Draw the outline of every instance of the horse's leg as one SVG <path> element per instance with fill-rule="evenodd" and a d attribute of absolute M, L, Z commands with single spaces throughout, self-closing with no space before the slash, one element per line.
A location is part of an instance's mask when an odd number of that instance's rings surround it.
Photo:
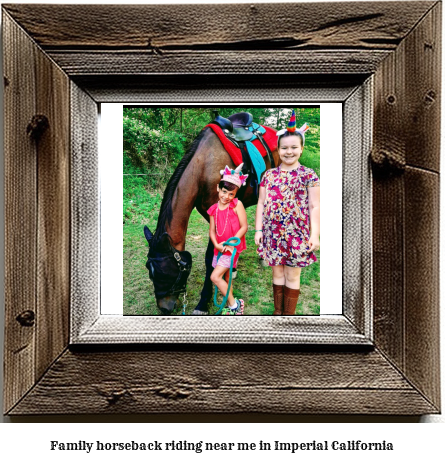
<path fill-rule="evenodd" d="M 211 240 L 209 239 L 208 245 L 205 257 L 206 274 L 203 288 L 201 292 L 201 298 L 192 314 L 193 315 L 208 315 L 208 305 L 212 298 L 213 286 L 210 277 L 213 271 L 212 263 L 214 254 L 214 246 Z"/>

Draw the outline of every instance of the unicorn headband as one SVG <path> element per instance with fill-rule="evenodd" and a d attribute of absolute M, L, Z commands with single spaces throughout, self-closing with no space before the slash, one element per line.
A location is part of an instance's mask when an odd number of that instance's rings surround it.
<path fill-rule="evenodd" d="M 226 181 L 231 183 L 237 186 L 238 188 L 246 184 L 245 181 L 247 179 L 248 175 L 243 175 L 241 171 L 242 166 L 243 168 L 243 163 L 241 163 L 236 169 L 232 169 L 230 168 L 226 165 L 225 169 L 220 171 L 220 173 L 222 177 L 221 181 Z"/>
<path fill-rule="evenodd" d="M 276 134 L 279 140 L 280 137 L 287 132 L 292 135 L 294 135 L 292 133 L 296 132 L 302 136 L 303 144 L 304 146 L 305 142 L 305 133 L 309 128 L 309 127 L 306 122 L 301 128 L 297 129 L 296 128 L 296 119 L 295 112 L 293 109 L 292 114 L 290 120 L 286 128 L 279 131 Z"/>

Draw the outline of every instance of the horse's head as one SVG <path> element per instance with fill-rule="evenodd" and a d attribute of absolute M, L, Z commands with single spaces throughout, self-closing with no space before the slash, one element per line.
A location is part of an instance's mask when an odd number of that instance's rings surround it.
<path fill-rule="evenodd" d="M 187 280 L 191 270 L 192 264 L 192 258 L 190 253 L 186 251 L 179 251 L 171 245 L 171 238 L 165 231 L 155 243 L 153 235 L 147 226 L 144 226 L 144 233 L 149 245 L 148 259 L 146 265 L 149 272 L 149 276 L 153 283 L 158 307 L 164 315 L 170 315 L 175 309 L 179 307 L 179 295 L 185 292 Z"/>

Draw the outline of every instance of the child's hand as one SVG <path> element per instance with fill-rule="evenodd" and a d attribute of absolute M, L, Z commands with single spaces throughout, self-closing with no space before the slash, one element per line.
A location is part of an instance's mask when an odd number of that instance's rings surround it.
<path fill-rule="evenodd" d="M 263 233 L 261 231 L 257 231 L 256 233 L 255 231 L 255 236 L 254 241 L 255 239 L 255 244 L 259 246 L 261 244 L 262 244 L 263 237 Z"/>
<path fill-rule="evenodd" d="M 310 248 L 309 247 L 309 252 L 311 252 L 315 250 L 318 250 L 320 246 L 320 242 L 318 237 L 312 236 L 311 236 L 308 243 Z"/>
<path fill-rule="evenodd" d="M 220 243 L 215 246 L 215 247 L 219 252 L 223 253 L 224 251 L 224 249 L 223 242 Z"/>
<path fill-rule="evenodd" d="M 234 249 L 234 246 L 224 246 L 223 249 L 223 253 L 228 251 L 228 252 L 232 253 Z"/>

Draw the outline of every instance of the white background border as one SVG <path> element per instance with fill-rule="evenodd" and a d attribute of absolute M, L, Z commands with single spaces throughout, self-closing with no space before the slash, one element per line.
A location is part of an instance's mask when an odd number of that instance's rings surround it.
<path fill-rule="evenodd" d="M 101 113 L 99 129 L 99 160 L 101 211 L 101 314 L 123 314 L 123 253 L 122 249 L 123 237 L 122 219 L 123 173 L 122 169 L 123 135 L 122 117 L 124 104 L 110 103 L 101 105 Z M 309 103 L 293 104 L 295 108 L 305 105 L 320 105 L 320 131 L 321 225 L 320 294 L 320 314 L 342 314 L 342 134 L 342 103 Z M 267 106 L 289 108 L 289 104 L 274 104 Z M 141 247 L 145 246 L 142 225 L 141 227 Z M 212 103 L 213 106 L 231 106 L 226 103 Z M 265 105 L 244 104 L 245 107 L 253 106 L 264 107 Z M 203 103 L 183 106 L 203 106 Z M 145 103 L 134 103 L 128 105 L 137 106 Z M 162 103 L 159 107 L 173 106 Z M 302 125 L 305 121 L 297 121 L 297 125 Z M 304 151 L 301 161 L 304 165 Z M 146 106 L 156 106 L 152 102 Z"/>

